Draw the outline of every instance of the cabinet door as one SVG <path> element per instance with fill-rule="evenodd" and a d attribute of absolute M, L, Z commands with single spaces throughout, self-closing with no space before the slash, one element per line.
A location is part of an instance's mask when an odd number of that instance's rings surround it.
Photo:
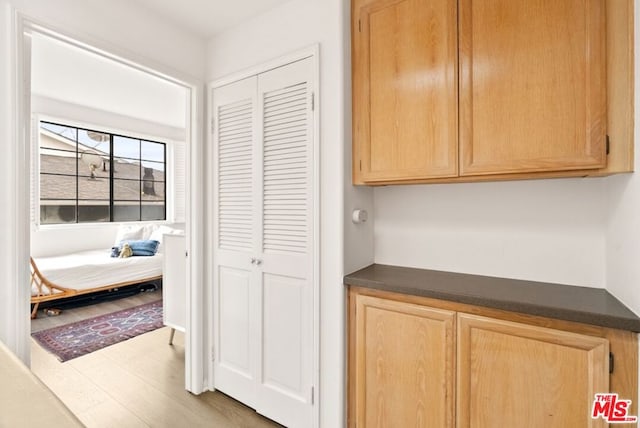
<path fill-rule="evenodd" d="M 605 0 L 486 0 L 480 1 L 460 0 L 460 125 L 461 175 L 473 175 L 600 168 L 606 165 L 606 113 Z"/>
<path fill-rule="evenodd" d="M 443 310 L 356 294 L 352 294 L 351 311 L 352 323 L 350 375 L 350 426 L 360 428 L 377 427 L 453 427 L 454 332 L 455 313 Z"/>
<path fill-rule="evenodd" d="M 363 182 L 457 176 L 457 5 L 455 0 L 353 0 L 352 44 L 353 74 L 353 110 L 354 182 Z"/>
<path fill-rule="evenodd" d="M 607 426 L 603 419 L 592 420 L 590 412 L 595 393 L 609 391 L 608 361 L 609 345 L 606 339 L 464 314 L 458 314 L 457 426 L 461 428 L 468 427 L 541 427 L 550 428 Z"/>

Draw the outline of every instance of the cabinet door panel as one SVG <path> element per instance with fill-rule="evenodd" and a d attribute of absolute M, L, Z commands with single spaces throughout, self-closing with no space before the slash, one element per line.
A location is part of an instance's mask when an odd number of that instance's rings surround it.
<path fill-rule="evenodd" d="M 464 314 L 458 314 L 457 427 L 487 427 L 508 426 L 558 428 L 569 427 L 592 427 L 607 426 L 602 419 L 592 420 L 590 416 L 591 406 L 595 393 L 609 391 L 608 357 L 610 345 L 606 339 Z"/>
<path fill-rule="evenodd" d="M 355 313 L 355 349 L 352 363 L 351 382 L 355 382 L 351 405 L 352 425 L 362 428 L 369 427 L 453 427 L 454 332 L 455 313 L 448 311 L 354 294 L 355 304 L 352 308 Z"/>
<path fill-rule="evenodd" d="M 460 107 L 461 175 L 469 175 L 599 168 L 605 166 L 606 98 L 605 17 L 604 0 L 530 0 L 524 1 L 502 0 L 460 0 Z"/>
<path fill-rule="evenodd" d="M 373 182 L 381 180 L 452 176 L 457 175 L 457 36 L 456 31 L 457 9 L 455 1 L 447 0 L 424 1 L 420 0 L 354 0 L 353 94 L 354 116 L 354 143 L 359 149 L 354 159 L 355 172 L 364 182 Z"/>

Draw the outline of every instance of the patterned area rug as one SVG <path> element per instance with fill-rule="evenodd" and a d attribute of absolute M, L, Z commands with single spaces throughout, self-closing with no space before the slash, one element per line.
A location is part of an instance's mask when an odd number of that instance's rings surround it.
<path fill-rule="evenodd" d="M 33 333 L 32 337 L 44 348 L 55 355 L 62 362 L 70 360 L 120 342 L 159 328 L 163 326 L 162 307 L 162 300 L 157 301 L 127 309 L 77 322 Z"/>

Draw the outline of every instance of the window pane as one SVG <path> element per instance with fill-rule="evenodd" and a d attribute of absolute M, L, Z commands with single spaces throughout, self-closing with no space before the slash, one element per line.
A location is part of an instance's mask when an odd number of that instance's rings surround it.
<path fill-rule="evenodd" d="M 142 189 L 143 199 L 155 200 L 164 199 L 164 183 L 165 175 L 163 171 L 156 169 L 160 166 L 164 166 L 161 164 L 144 162 L 143 166 L 142 185 Z"/>
<path fill-rule="evenodd" d="M 115 166 L 114 173 L 114 177 L 117 178 L 135 179 L 138 180 L 141 178 L 141 170 L 139 161 L 127 160 L 128 159 L 114 158 L 114 165 Z"/>
<path fill-rule="evenodd" d="M 114 202 L 113 221 L 140 221 L 140 207 L 138 203 Z"/>
<path fill-rule="evenodd" d="M 166 219 L 166 146 L 162 143 L 115 135 L 104 132 L 45 122 L 40 123 L 40 166 L 41 224 L 48 224 L 82 222 L 100 222 L 123 221 L 158 220 Z M 111 214 L 110 205 L 114 206 Z"/>
<path fill-rule="evenodd" d="M 78 152 L 87 152 L 94 153 L 107 158 L 110 153 L 110 134 L 80 129 L 78 131 Z"/>
<path fill-rule="evenodd" d="M 113 184 L 114 193 L 113 197 L 115 201 L 139 201 L 141 196 L 141 182 L 138 180 L 126 180 L 114 179 Z"/>
<path fill-rule="evenodd" d="M 161 220 L 165 220 L 165 207 L 164 203 L 155 203 L 157 204 L 149 203 L 144 203 L 142 206 L 142 221 Z"/>
<path fill-rule="evenodd" d="M 100 178 L 78 177 L 78 199 L 91 200 L 104 200 L 109 201 L 110 197 L 110 186 L 108 178 Z"/>
<path fill-rule="evenodd" d="M 154 161 L 164 163 L 165 159 L 165 145 L 160 143 L 155 143 L 147 141 L 142 141 L 141 146 L 141 159 L 143 160 Z"/>
<path fill-rule="evenodd" d="M 76 151 L 67 151 L 47 149 L 41 149 L 40 162 L 40 171 L 44 173 L 62 174 L 69 175 L 76 175 Z"/>
<path fill-rule="evenodd" d="M 160 162 L 156 162 L 146 161 L 143 160 L 141 163 L 143 168 L 149 168 L 153 169 L 155 174 L 156 174 L 156 179 L 159 179 L 164 180 L 164 176 L 165 164 Z"/>
<path fill-rule="evenodd" d="M 43 199 L 70 200 L 76 200 L 76 176 L 70 176 L 54 175 L 46 174 L 40 174 L 40 198 Z"/>
<path fill-rule="evenodd" d="M 74 149 L 77 138 L 77 128 L 43 122 L 42 122 L 40 127 L 42 131 L 48 131 L 46 132 L 41 132 L 40 139 L 40 147 L 46 147 L 63 148 L 71 143 Z"/>
<path fill-rule="evenodd" d="M 140 159 L 140 140 L 136 139 L 118 136 L 113 136 L 114 141 L 113 152 L 114 156 L 127 158 L 134 159 Z"/>
<path fill-rule="evenodd" d="M 107 168 L 109 158 L 95 153 L 88 151 L 86 152 L 80 152 L 78 166 L 78 175 L 89 178 L 89 177 L 109 179 L 109 172 Z"/>
<path fill-rule="evenodd" d="M 149 187 L 145 188 L 145 182 L 142 183 L 143 188 L 142 201 L 157 202 L 165 202 L 164 187 L 164 183 L 160 182 L 155 182 L 153 190 Z M 154 191 L 154 194 L 148 194 L 149 191 Z M 150 185 L 147 182 L 146 185 Z"/>
<path fill-rule="evenodd" d="M 109 201 L 80 201 L 78 208 L 78 222 L 110 222 Z"/>
<path fill-rule="evenodd" d="M 76 223 L 76 213 L 75 200 L 72 205 L 46 205 L 46 202 L 40 205 L 40 224 L 51 224 Z"/>

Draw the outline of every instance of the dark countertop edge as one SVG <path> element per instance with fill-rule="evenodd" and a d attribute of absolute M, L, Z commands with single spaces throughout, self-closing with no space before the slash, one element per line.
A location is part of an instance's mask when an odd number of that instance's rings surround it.
<path fill-rule="evenodd" d="M 409 295 L 431 298 L 525 314 L 598 326 L 636 332 L 640 332 L 640 317 L 623 317 L 612 314 L 583 311 L 551 305 L 533 304 L 515 300 L 497 300 L 487 296 L 483 296 L 481 291 L 473 294 L 454 292 L 450 293 L 440 290 L 421 287 L 413 287 L 397 284 L 390 284 L 368 278 L 360 278 L 358 274 L 375 266 L 385 266 L 383 265 L 372 265 L 344 276 L 343 280 L 345 285 L 355 286 Z M 591 288 L 568 285 L 540 283 L 546 285 L 552 285 L 562 287 L 571 287 L 575 289 L 584 289 L 588 293 L 604 292 L 630 312 L 630 310 L 604 289 Z M 514 284 L 518 284 L 522 282 L 530 283 L 532 282 L 513 279 Z M 405 268 L 409 270 L 430 272 L 427 270 L 413 268 Z M 404 269 L 398 266 L 388 266 L 395 269 Z M 440 273 L 458 274 L 451 272 L 436 271 Z M 474 277 L 476 275 L 466 274 L 458 275 Z M 495 278 L 502 281 L 506 278 Z"/>

